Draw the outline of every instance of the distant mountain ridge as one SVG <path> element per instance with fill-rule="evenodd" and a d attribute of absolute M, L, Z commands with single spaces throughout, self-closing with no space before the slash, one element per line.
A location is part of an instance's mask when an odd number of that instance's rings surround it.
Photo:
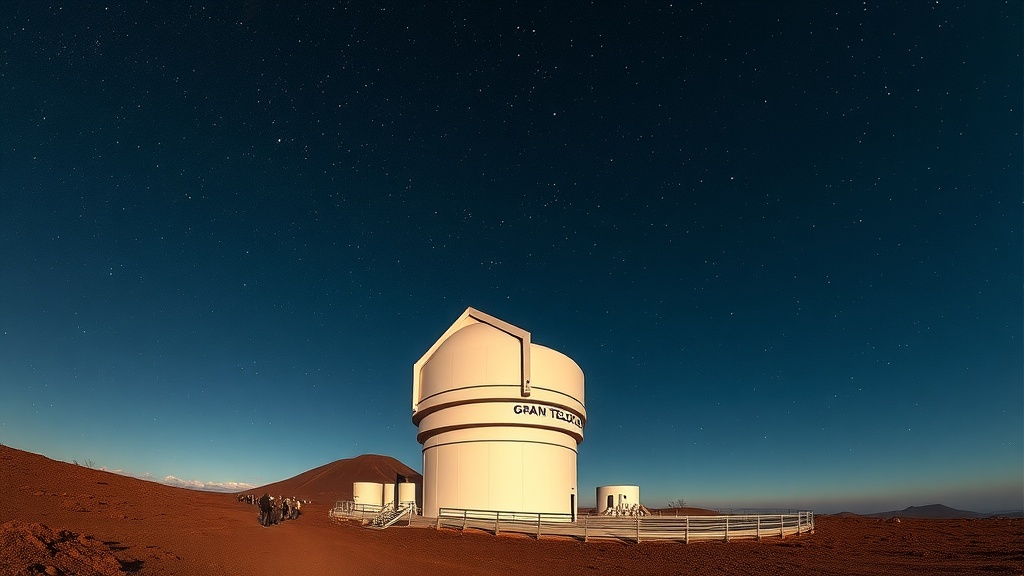
<path fill-rule="evenodd" d="M 940 504 L 932 504 L 923 506 L 911 506 L 902 510 L 896 511 L 881 512 L 863 515 L 863 516 L 878 518 L 888 518 L 897 517 L 906 518 L 939 519 L 986 518 L 992 515 L 969 511 L 959 510 Z"/>
<path fill-rule="evenodd" d="M 399 475 L 405 477 L 406 481 L 417 484 L 417 495 L 422 492 L 422 475 L 398 460 L 388 456 L 372 454 L 365 454 L 353 458 L 338 460 L 299 474 L 293 477 L 243 492 L 250 493 L 290 496 L 308 500 L 331 503 L 337 500 L 353 500 L 353 482 L 361 482 L 394 483 Z"/>

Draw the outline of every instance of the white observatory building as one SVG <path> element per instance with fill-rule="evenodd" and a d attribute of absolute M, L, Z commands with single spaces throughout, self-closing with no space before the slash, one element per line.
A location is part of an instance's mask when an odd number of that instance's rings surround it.
<path fill-rule="evenodd" d="M 597 512 L 602 515 L 621 516 L 641 516 L 649 513 L 647 509 L 640 503 L 639 486 L 633 485 L 609 485 L 597 487 L 596 492 Z"/>
<path fill-rule="evenodd" d="M 532 343 L 529 332 L 469 307 L 415 364 L 413 369 L 412 420 L 418 427 L 417 440 L 423 445 L 423 516 L 438 517 L 440 508 L 527 513 L 564 514 L 567 522 L 577 516 L 577 447 L 582 441 L 586 419 L 583 372 L 574 361 L 560 352 Z"/>

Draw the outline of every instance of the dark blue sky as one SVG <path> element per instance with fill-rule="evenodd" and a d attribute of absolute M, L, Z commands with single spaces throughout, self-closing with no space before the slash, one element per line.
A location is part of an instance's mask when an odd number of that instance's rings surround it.
<path fill-rule="evenodd" d="M 421 467 L 410 410 L 412 365 L 468 305 L 528 330 L 536 342 L 568 354 L 584 369 L 589 420 L 579 457 L 579 493 L 603 484 L 638 484 L 648 506 L 679 498 L 707 507 L 790 506 L 871 511 L 936 502 L 983 511 L 1024 507 L 1024 376 L 1022 372 L 1022 14 L 1014 2 L 683 3 L 481 3 L 410 6 L 405 3 L 270 3 L 18 2 L 6 8 L 0 44 L 0 442 L 65 460 L 204 483 L 268 483 L 337 459 L 374 451 Z"/>

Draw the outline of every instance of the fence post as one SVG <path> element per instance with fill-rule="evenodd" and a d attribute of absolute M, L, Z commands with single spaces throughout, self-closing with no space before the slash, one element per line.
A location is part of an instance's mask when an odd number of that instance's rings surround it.
<path fill-rule="evenodd" d="M 636 515 L 635 519 L 636 525 L 636 543 L 640 543 L 641 539 L 640 534 L 640 517 Z"/>
<path fill-rule="evenodd" d="M 784 515 L 780 514 L 780 538 L 784 539 L 785 536 L 784 531 Z"/>
<path fill-rule="evenodd" d="M 588 526 L 589 514 L 583 518 L 585 519 L 584 526 L 584 543 L 588 542 Z"/>
<path fill-rule="evenodd" d="M 684 544 L 685 543 L 689 544 L 689 516 L 688 514 L 685 518 Z"/>
<path fill-rule="evenodd" d="M 464 509 L 463 513 L 464 519 L 462 528 L 463 532 L 466 528 L 467 524 L 467 513 L 468 511 Z"/>
<path fill-rule="evenodd" d="M 537 521 L 537 539 L 538 541 L 541 536 L 541 514 L 539 513 L 536 515 L 538 516 Z"/>
<path fill-rule="evenodd" d="M 756 539 L 759 540 L 761 539 L 760 532 L 760 515 L 756 515 Z"/>
<path fill-rule="evenodd" d="M 500 526 L 499 528 L 500 512 L 496 512 L 495 525 L 494 532 L 496 536 L 499 534 Z"/>
<path fill-rule="evenodd" d="M 439 511 L 438 516 L 436 519 L 436 524 L 435 529 L 439 530 L 440 528 L 441 519 L 440 517 L 441 515 Z"/>
<path fill-rule="evenodd" d="M 729 540 L 729 516 L 725 516 L 725 541 L 728 542 Z"/>

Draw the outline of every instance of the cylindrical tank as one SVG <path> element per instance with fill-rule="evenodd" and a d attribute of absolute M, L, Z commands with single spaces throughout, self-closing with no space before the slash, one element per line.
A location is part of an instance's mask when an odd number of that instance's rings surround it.
<path fill-rule="evenodd" d="M 353 501 L 356 506 L 360 505 L 370 507 L 374 506 L 379 507 L 382 505 L 382 484 L 373 482 L 353 482 Z"/>
<path fill-rule="evenodd" d="M 417 440 L 423 445 L 423 515 L 436 517 L 441 508 L 533 513 L 564 514 L 567 521 L 575 518 L 577 509 L 577 446 L 582 440 L 586 419 L 583 372 L 573 360 L 557 351 L 531 343 L 530 333 L 471 308 L 466 311 L 414 366 L 413 389 L 413 423 L 418 426 Z"/>
<path fill-rule="evenodd" d="M 596 491 L 597 497 L 597 503 L 596 508 L 599 514 L 621 514 L 625 515 L 632 514 L 640 507 L 639 486 L 631 485 L 610 485 L 597 487 Z"/>
<path fill-rule="evenodd" d="M 394 499 L 395 485 L 394 483 L 383 483 L 382 505 L 386 506 L 394 503 Z"/>
<path fill-rule="evenodd" d="M 416 493 L 416 484 L 411 482 L 399 483 L 399 506 L 409 503 L 417 506 Z"/>

